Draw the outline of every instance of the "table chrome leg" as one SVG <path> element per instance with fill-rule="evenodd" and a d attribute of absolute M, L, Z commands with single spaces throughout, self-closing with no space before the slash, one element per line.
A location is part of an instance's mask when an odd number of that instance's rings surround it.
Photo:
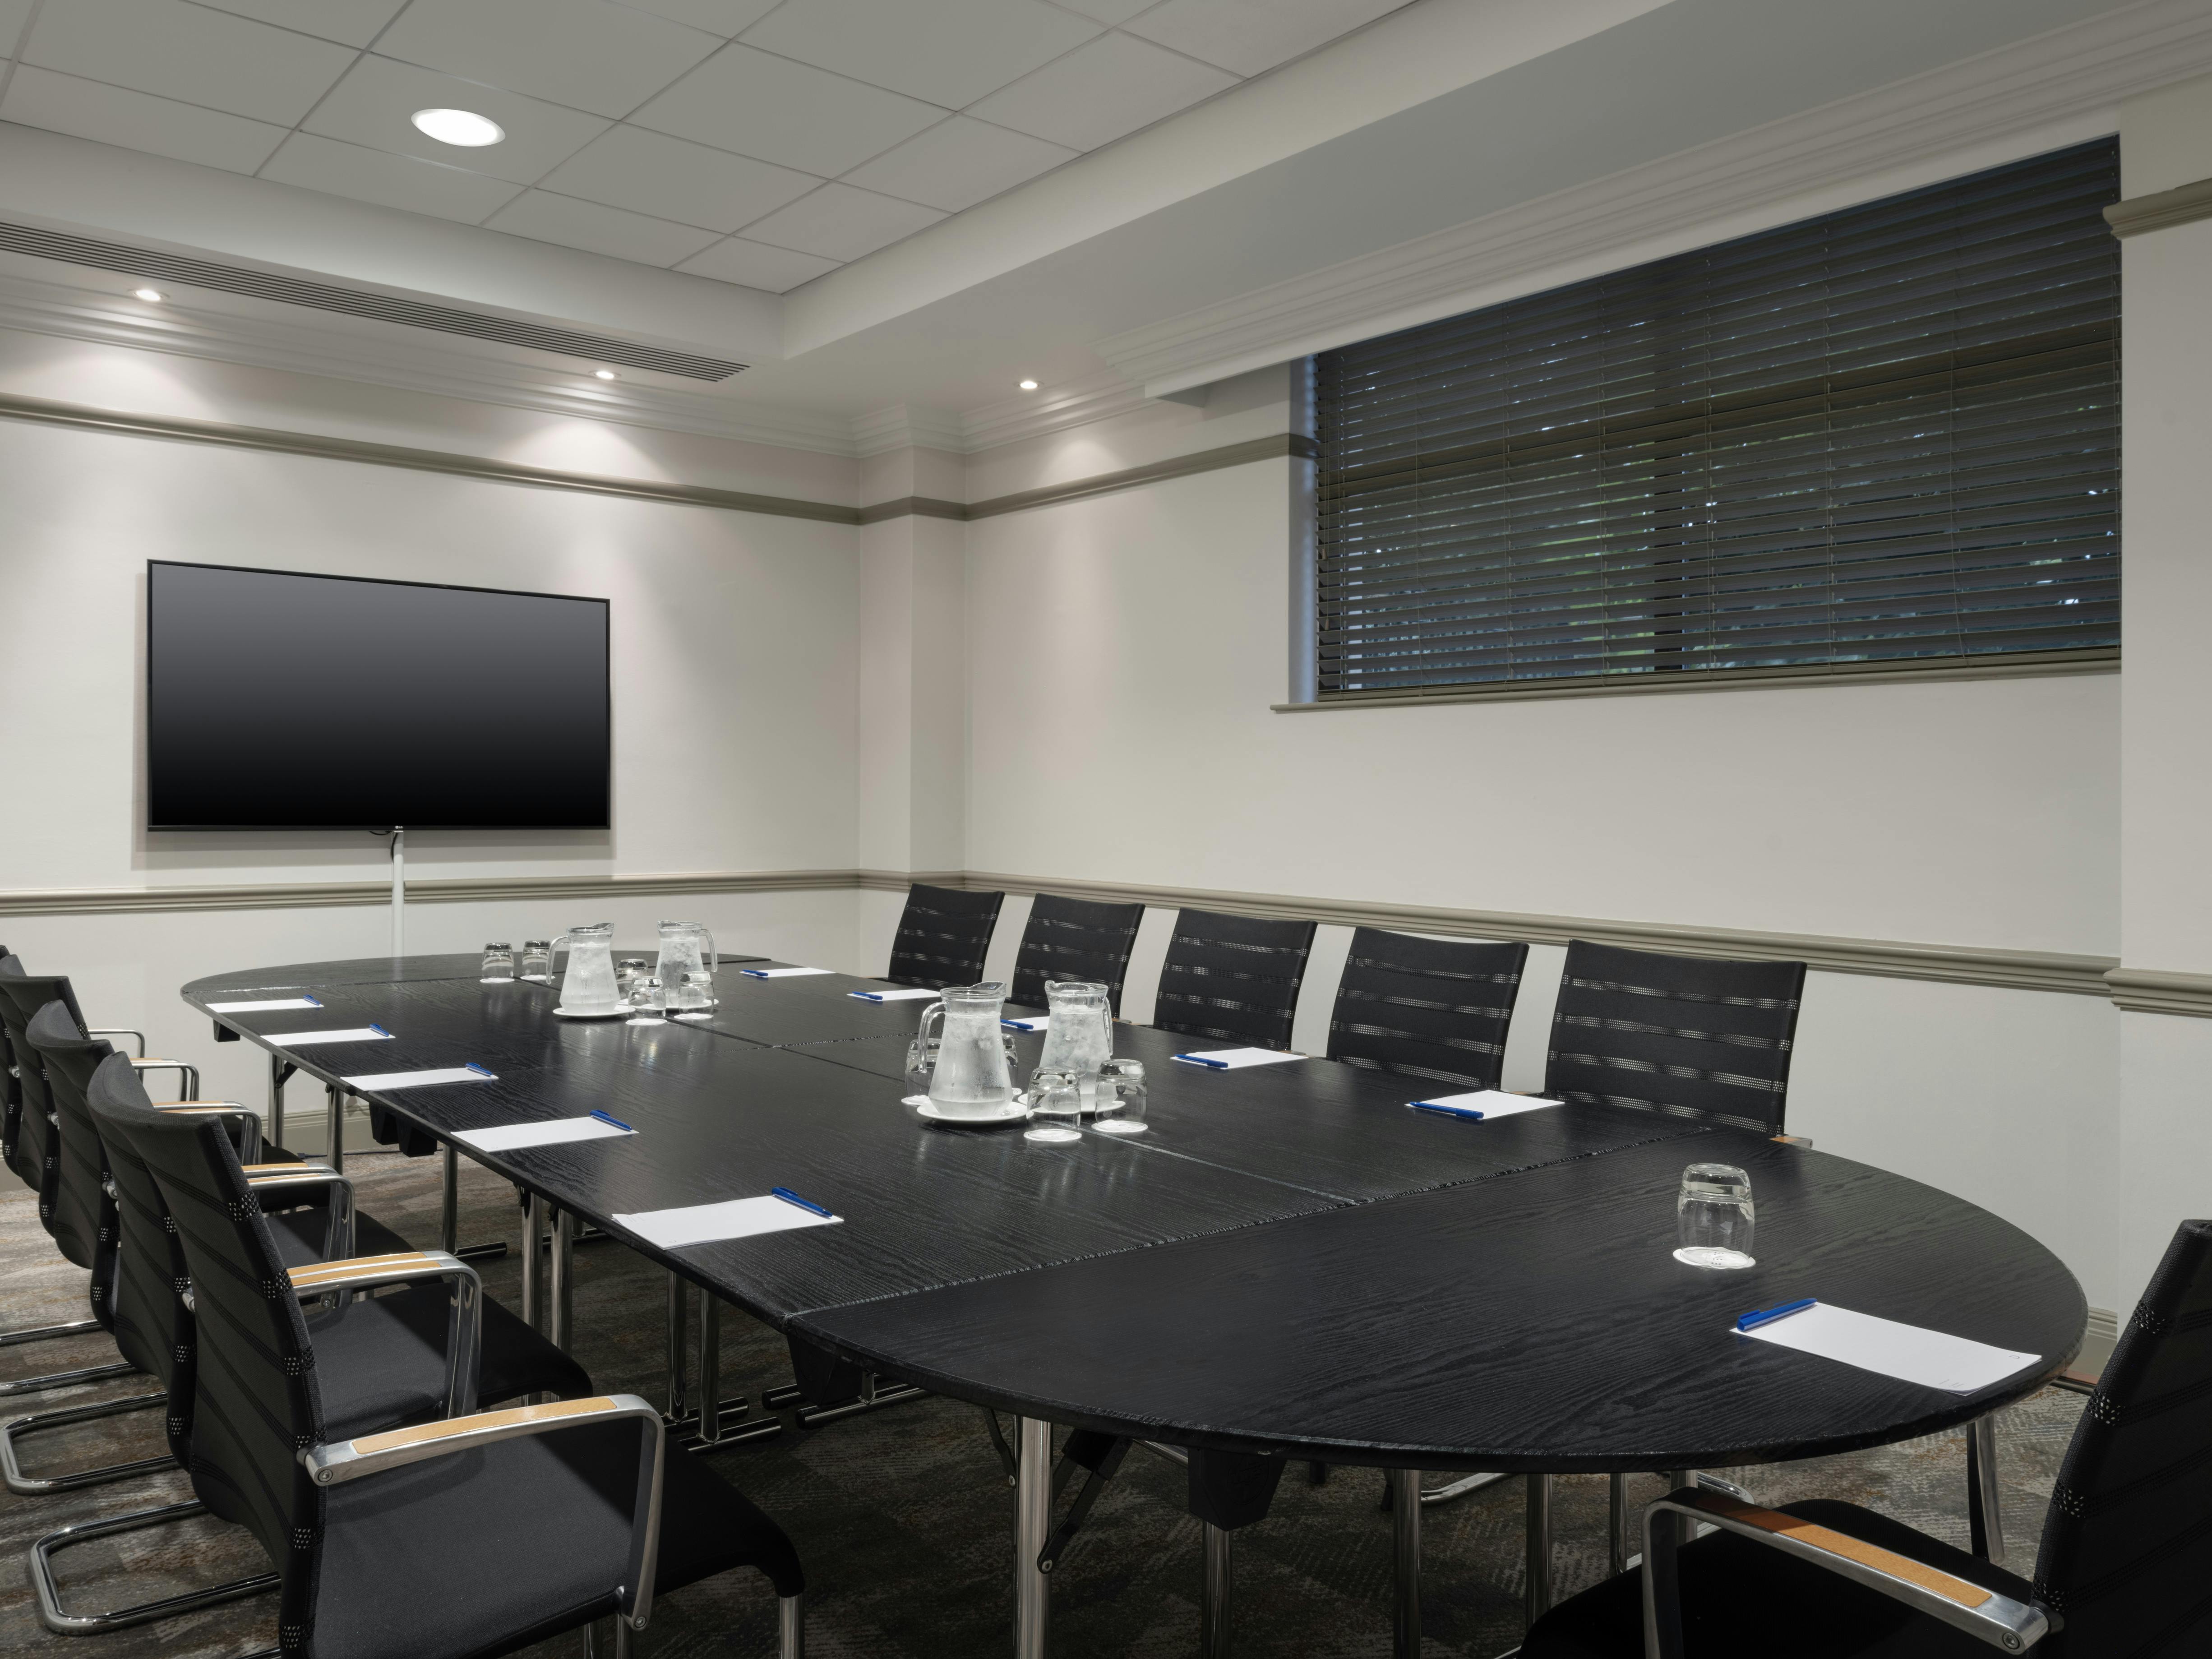
<path fill-rule="evenodd" d="M 2007 1553 L 2002 1525 L 1996 1434 L 1996 1414 L 1990 1413 L 1969 1425 L 1966 1446 L 1970 1510 L 1971 1547 L 1974 1553 L 1996 1565 L 2002 1565 Z"/>
<path fill-rule="evenodd" d="M 269 1102 L 267 1138 L 272 1144 L 282 1146 L 284 1136 L 284 1086 L 294 1068 L 280 1056 L 271 1054 L 269 1059 Z"/>
<path fill-rule="evenodd" d="M 689 1368 L 689 1310 L 691 1290 L 688 1281 L 672 1270 L 668 1273 L 667 1338 L 667 1404 L 665 1414 L 672 1421 L 683 1419 L 688 1410 L 686 1385 Z"/>
<path fill-rule="evenodd" d="M 1397 1659 L 1418 1659 L 1421 1644 L 1420 1582 L 1421 1522 L 1420 1471 L 1405 1468 L 1393 1473 L 1391 1487 L 1394 1519 L 1394 1653 Z"/>
<path fill-rule="evenodd" d="M 1695 1487 L 1700 1484 L 1697 1470 L 1674 1470 L 1665 1474 L 1669 1492 Z M 1693 1540 L 1697 1535 L 1697 1523 L 1687 1516 L 1680 1515 L 1670 1517 L 1677 1533 L 1678 1547 Z"/>
<path fill-rule="evenodd" d="M 1051 1530 L 1052 1434 L 1049 1421 L 1024 1417 L 1015 1420 L 1018 1455 L 1015 1584 L 1017 1659 L 1043 1659 L 1047 1648 L 1050 1583 L 1038 1564 Z"/>
<path fill-rule="evenodd" d="M 343 1127 L 344 1092 L 337 1085 L 326 1085 L 327 1144 L 326 1158 L 334 1170 L 343 1172 Z"/>
<path fill-rule="evenodd" d="M 720 1384 L 720 1304 L 712 1291 L 702 1287 L 700 1316 L 699 1392 L 700 1401 L 698 1437 L 702 1443 L 711 1445 L 720 1440 L 721 1414 Z"/>
<path fill-rule="evenodd" d="M 574 1248 L 576 1227 L 574 1213 L 563 1208 L 556 1213 L 553 1228 L 553 1246 L 550 1266 L 550 1321 L 549 1335 L 555 1346 L 568 1351 L 573 1340 L 574 1286 Z"/>
<path fill-rule="evenodd" d="M 1201 1601 L 1201 1652 L 1204 1659 L 1229 1659 L 1231 1638 L 1232 1568 L 1231 1550 L 1233 1534 L 1227 1529 L 1208 1522 L 1201 1524 L 1204 1539 L 1204 1562 Z"/>
<path fill-rule="evenodd" d="M 458 1250 L 458 1149 L 456 1142 L 447 1141 L 442 1148 L 442 1181 L 441 1227 L 441 1249 L 449 1255 Z"/>
<path fill-rule="evenodd" d="M 1616 1472 L 1608 1475 L 1609 1572 L 1616 1576 L 1626 1571 L 1628 1557 L 1632 1553 L 1628 1537 L 1630 1522 L 1626 1474 Z"/>
<path fill-rule="evenodd" d="M 542 1287 L 543 1257 L 541 1246 L 545 1217 L 544 1200 L 533 1194 L 528 1197 L 524 1212 L 522 1269 L 522 1297 L 525 1322 L 534 1330 L 543 1330 L 544 1326 Z"/>
<path fill-rule="evenodd" d="M 1526 1477 L 1524 1620 L 1530 1626 L 1550 1608 L 1553 1601 L 1553 1479 L 1549 1474 L 1532 1474 Z"/>

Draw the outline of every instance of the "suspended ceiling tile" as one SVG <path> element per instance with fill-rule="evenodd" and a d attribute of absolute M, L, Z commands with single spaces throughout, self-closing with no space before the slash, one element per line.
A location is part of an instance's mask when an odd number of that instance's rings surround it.
<path fill-rule="evenodd" d="M 747 44 L 952 108 L 959 108 L 1099 33 L 1098 25 L 1040 0 L 786 0 L 786 3 L 745 33 Z"/>
<path fill-rule="evenodd" d="M 491 228 L 648 264 L 672 266 L 719 240 L 713 232 L 534 189 L 522 195 L 486 222 Z"/>
<path fill-rule="evenodd" d="M 415 0 L 375 44 L 380 53 L 610 117 L 623 117 L 701 61 L 723 42 L 717 36 L 605 0 Z"/>
<path fill-rule="evenodd" d="M 1156 3 L 1158 0 L 1057 0 L 1058 3 L 1104 24 L 1119 25 Z"/>
<path fill-rule="evenodd" d="M 24 22 L 28 18 L 33 0 L 0 0 L 0 63 L 5 63 L 14 52 Z"/>
<path fill-rule="evenodd" d="M 839 261 L 852 261 L 945 217 L 937 210 L 834 182 L 744 228 L 748 238 Z"/>
<path fill-rule="evenodd" d="M 638 128 L 618 125 L 574 156 L 541 182 L 546 190 L 726 233 L 799 198 L 822 183 L 820 178 Z"/>
<path fill-rule="evenodd" d="M 1407 3 L 1407 0 L 1168 0 L 1128 23 L 1129 32 L 1248 76 L 1256 75 L 1336 38 Z"/>
<path fill-rule="evenodd" d="M 404 5 L 406 0 L 200 0 L 200 3 L 352 46 L 366 47 Z"/>
<path fill-rule="evenodd" d="M 845 182 L 951 212 L 976 204 L 1074 158 L 1078 152 L 1019 132 L 957 115 L 845 175 Z"/>
<path fill-rule="evenodd" d="M 1236 76 L 1125 34 L 1109 33 L 970 106 L 969 114 L 1079 150 L 1092 149 L 1238 83 Z"/>
<path fill-rule="evenodd" d="M 942 119 L 946 112 L 936 106 L 732 43 L 633 116 L 634 124 L 820 176 L 835 177 Z"/>
<path fill-rule="evenodd" d="M 502 91 L 372 54 L 363 54 L 303 124 L 303 131 L 523 184 L 533 183 L 609 128 L 606 119 L 565 106 Z M 489 118 L 505 129 L 505 141 L 474 149 L 442 143 L 416 129 L 410 118 L 416 111 L 436 107 L 463 107 Z"/>
<path fill-rule="evenodd" d="M 250 175 L 264 162 L 287 134 L 283 127 L 46 70 L 27 64 L 18 66 L 0 106 L 0 119 Z"/>
<path fill-rule="evenodd" d="M 299 120 L 354 59 L 351 49 L 179 0 L 69 0 L 47 5 L 40 13 L 22 61 L 81 77 L 289 126 Z"/>
<path fill-rule="evenodd" d="M 673 21 L 726 37 L 732 37 L 773 10 L 781 0 L 626 0 L 632 6 Z"/>
<path fill-rule="evenodd" d="M 302 132 L 294 132 L 260 172 L 263 178 L 447 219 L 477 224 L 518 192 L 512 182 Z"/>
<path fill-rule="evenodd" d="M 732 236 L 683 263 L 676 268 L 685 272 L 780 294 L 837 267 L 838 261 Z"/>

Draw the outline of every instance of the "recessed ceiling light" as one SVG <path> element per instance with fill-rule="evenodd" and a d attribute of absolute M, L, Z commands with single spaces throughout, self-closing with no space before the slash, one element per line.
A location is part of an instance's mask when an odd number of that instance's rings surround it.
<path fill-rule="evenodd" d="M 411 118 L 412 125 L 438 142 L 460 147 L 483 147 L 501 143 L 506 136 L 502 128 L 486 117 L 472 112 L 451 108 L 431 108 L 416 112 Z"/>
<path fill-rule="evenodd" d="M 617 374 L 614 371 L 604 368 L 594 371 L 595 377 L 604 381 L 611 381 L 618 379 Z"/>
<path fill-rule="evenodd" d="M 133 296 L 148 302 L 161 302 L 165 297 L 161 292 L 149 287 L 142 287 L 133 290 Z"/>
<path fill-rule="evenodd" d="M 1034 391 L 1038 389 L 1039 383 L 1034 380 L 1025 379 L 1018 382 L 1019 389 L 1025 391 Z"/>

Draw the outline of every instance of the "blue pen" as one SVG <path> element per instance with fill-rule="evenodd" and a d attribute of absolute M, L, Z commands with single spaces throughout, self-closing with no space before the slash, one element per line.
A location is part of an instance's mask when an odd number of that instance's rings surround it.
<path fill-rule="evenodd" d="M 488 1069 L 474 1062 L 466 1062 L 464 1068 L 487 1079 L 495 1079 L 495 1075 Z"/>
<path fill-rule="evenodd" d="M 373 1023 L 367 1028 L 380 1036 L 390 1037 L 392 1034 L 380 1026 Z"/>
<path fill-rule="evenodd" d="M 592 1118 L 602 1121 L 626 1133 L 635 1133 L 631 1127 L 602 1110 L 594 1109 L 586 1115 Z"/>
<path fill-rule="evenodd" d="M 1202 1066 L 1211 1069 L 1228 1069 L 1224 1063 L 1200 1054 L 1176 1054 L 1173 1059 Z"/>
<path fill-rule="evenodd" d="M 1424 1102 L 1408 1103 L 1413 1110 L 1470 1121 L 1481 1121 L 1485 1115 L 1480 1109 L 1446 1106 Z"/>
<path fill-rule="evenodd" d="M 317 999 L 310 995 L 302 997 L 302 1001 L 307 1006 L 312 1007 L 319 1008 L 325 1006 Z"/>
<path fill-rule="evenodd" d="M 771 1195 L 781 1200 L 821 1217 L 834 1218 L 833 1212 L 798 1195 L 787 1188 L 777 1187 L 771 1189 Z"/>
<path fill-rule="evenodd" d="M 1758 1327 L 1785 1318 L 1818 1305 L 1816 1298 L 1807 1298 L 1779 1305 L 1768 1310 L 1750 1311 L 1739 1317 L 1735 1328 L 1739 1332 L 1747 1332 Z"/>

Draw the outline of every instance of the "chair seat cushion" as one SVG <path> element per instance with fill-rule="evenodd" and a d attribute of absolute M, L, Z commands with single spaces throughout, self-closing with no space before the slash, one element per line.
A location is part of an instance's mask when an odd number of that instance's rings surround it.
<path fill-rule="evenodd" d="M 1687 1659 L 1708 1656 L 1788 1655 L 1792 1659 L 1986 1659 L 1994 1650 L 1975 1638 L 1842 1577 L 1730 1534 L 1714 1532 L 1680 1552 L 1684 1633 Z M 1552 1609 L 1530 1629 L 1521 1650 L 1522 1659 L 1639 1659 L 1644 1654 L 1641 1569 L 1614 1577 Z M 1831 1528 L 2024 1602 L 2033 1599 L 2029 1584 L 2002 1569 L 1867 1509 L 1839 1501 L 1815 1500 L 1782 1507 L 1782 1512 Z"/>
<path fill-rule="evenodd" d="M 628 1569 L 639 1431 L 634 1420 L 505 1442 L 325 1489 L 323 1554 L 315 1588 L 312 1653 L 319 1659 L 492 1659 L 612 1613 Z M 785 1595 L 802 1588 L 794 1553 L 781 1529 L 691 1455 L 673 1449 L 665 1453 L 659 1595 L 736 1565 L 760 1566 Z"/>
<path fill-rule="evenodd" d="M 442 1284 L 380 1295 L 351 1304 L 338 1313 L 312 1314 L 308 1322 L 324 1406 L 325 1434 L 337 1440 L 444 1415 L 448 1296 Z M 500 1304 L 483 1298 L 477 1403 L 486 1407 L 525 1394 L 548 1393 L 568 1399 L 592 1394 L 590 1377 L 576 1362 Z"/>

